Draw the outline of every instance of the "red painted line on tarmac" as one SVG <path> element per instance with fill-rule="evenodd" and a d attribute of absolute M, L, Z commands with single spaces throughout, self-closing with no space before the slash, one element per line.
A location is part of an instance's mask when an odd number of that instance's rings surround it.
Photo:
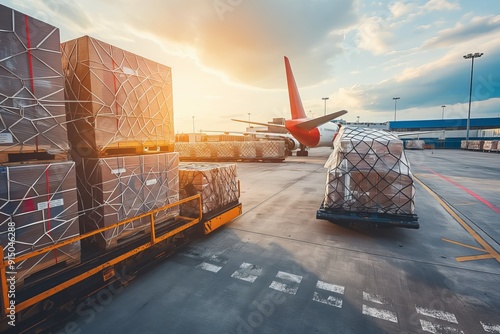
<path fill-rule="evenodd" d="M 427 170 L 439 177 L 447 181 L 461 189 L 469 194 L 484 204 L 497 213 L 500 214 L 500 208 L 497 207 L 485 199 L 480 196 L 469 189 L 444 176 L 432 170 L 425 167 L 423 168 Z"/>

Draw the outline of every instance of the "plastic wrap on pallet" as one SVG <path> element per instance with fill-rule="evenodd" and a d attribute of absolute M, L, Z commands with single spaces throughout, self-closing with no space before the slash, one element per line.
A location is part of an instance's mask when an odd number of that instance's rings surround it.
<path fill-rule="evenodd" d="M 500 141 L 496 140 L 494 142 L 493 140 L 491 151 L 496 152 L 500 151 Z"/>
<path fill-rule="evenodd" d="M 240 150 L 241 142 L 218 142 L 216 143 L 210 143 L 215 149 L 217 158 L 224 159 L 238 159 L 240 156 Z"/>
<path fill-rule="evenodd" d="M 172 88 L 171 68 L 157 63 L 85 35 L 80 38 L 66 42 L 61 45 L 63 66 L 65 79 L 68 119 L 72 121 L 68 125 L 68 135 L 74 152 L 83 157 L 93 157 L 102 156 L 101 152 L 109 148 L 116 149 L 134 147 L 139 149 L 136 153 L 144 153 L 145 148 L 154 147 L 163 151 L 172 151 L 174 142 Z"/>
<path fill-rule="evenodd" d="M 11 252 L 11 246 L 15 249 L 16 258 L 33 251 L 79 235 L 79 228 L 75 165 L 72 161 L 43 164 L 25 164 L 0 167 L 0 244 L 5 250 L 4 256 Z M 57 249 L 23 261 L 15 264 L 17 274 L 16 278 L 17 284 L 23 284 L 28 277 L 41 271 L 52 272 L 80 262 L 80 242 L 75 242 Z"/>
<path fill-rule="evenodd" d="M 325 165 L 328 170 L 324 204 L 325 208 L 359 212 L 372 212 L 396 214 L 413 214 L 415 189 L 409 164 L 403 149 L 403 143 L 400 139 L 389 133 L 382 130 L 344 127 L 340 131 L 334 142 L 334 150 Z"/>
<path fill-rule="evenodd" d="M 245 141 L 241 143 L 240 152 L 240 157 L 243 159 L 253 159 L 257 158 L 257 148 L 256 141 Z"/>
<path fill-rule="evenodd" d="M 198 163 L 192 163 L 188 164 L 181 164 L 179 168 L 179 186 L 181 199 L 198 194 L 201 194 L 202 204 L 202 210 L 204 214 L 213 213 L 223 209 L 225 206 L 238 200 L 239 193 L 238 188 L 237 172 L 235 164 L 218 164 L 212 163 L 208 164 Z M 198 202 L 192 201 L 181 205 L 181 215 L 190 217 L 198 215 Z"/>
<path fill-rule="evenodd" d="M 466 140 L 462 140 L 461 143 L 461 144 L 460 148 L 463 149 L 467 149 L 468 147 L 467 141 Z"/>
<path fill-rule="evenodd" d="M 262 141 L 257 143 L 258 146 L 260 146 L 261 157 L 264 159 L 285 159 L 286 155 L 285 154 L 285 142 L 281 140 L 273 140 L 269 141 Z"/>
<path fill-rule="evenodd" d="M 423 140 L 407 140 L 405 144 L 405 148 L 408 149 L 418 150 L 422 150 L 424 149 L 425 141 Z"/>
<path fill-rule="evenodd" d="M 188 142 L 176 142 L 175 145 L 175 152 L 178 152 L 179 156 L 180 159 L 184 159 L 189 158 L 193 155 L 190 143 Z"/>
<path fill-rule="evenodd" d="M 77 165 L 80 207 L 84 214 L 81 219 L 81 232 L 88 232 L 120 222 L 177 201 L 179 197 L 178 168 L 179 162 L 178 153 L 162 153 L 149 155 L 77 159 Z M 133 235 L 145 231 L 149 231 L 150 223 L 150 216 L 135 220 L 97 235 L 91 241 L 101 249 L 110 249 Z M 158 213 L 154 216 L 157 224 L 179 215 L 179 210 L 178 206 Z"/>
<path fill-rule="evenodd" d="M 55 27 L 4 6 L 0 4 L 0 29 L 1 33 L 0 58 L 0 152 L 26 152 L 41 151 L 53 153 L 60 153 L 68 151 L 69 147 L 66 128 L 66 116 L 64 102 L 64 81 L 62 73 L 61 61 L 59 29 Z M 1 162 L 8 161 L 3 158 Z"/>
<path fill-rule="evenodd" d="M 217 148 L 213 145 L 216 143 L 212 142 L 198 142 L 196 143 L 195 144 L 195 154 L 196 158 L 217 158 Z"/>
<path fill-rule="evenodd" d="M 490 140 L 486 141 L 484 141 L 483 150 L 486 151 L 496 151 L 497 149 L 498 141 Z"/>
<path fill-rule="evenodd" d="M 471 150 L 483 150 L 484 141 L 482 140 L 470 140 L 468 144 L 468 149 Z"/>

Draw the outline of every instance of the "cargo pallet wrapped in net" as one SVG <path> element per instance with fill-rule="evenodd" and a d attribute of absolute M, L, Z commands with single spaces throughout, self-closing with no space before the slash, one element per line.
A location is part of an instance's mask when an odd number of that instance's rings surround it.
<path fill-rule="evenodd" d="M 238 203 L 239 193 L 236 164 L 224 163 L 184 163 L 179 166 L 179 191 L 181 199 L 198 194 L 201 194 L 202 208 L 202 213 L 204 218 L 211 217 Z M 194 217 L 198 215 L 199 207 L 196 202 L 188 202 L 180 205 L 180 212 L 182 216 L 190 217 Z"/>
<path fill-rule="evenodd" d="M 13 162 L 19 162 L 29 160 L 67 160 L 67 153 L 69 149 L 66 126 L 66 115 L 64 101 L 64 82 L 61 61 L 59 29 L 53 26 L 14 10 L 0 4 L 0 29 L 1 33 L 0 44 L 0 163 Z"/>
<path fill-rule="evenodd" d="M 316 214 L 317 219 L 323 219 L 342 224 L 350 224 L 354 222 L 363 222 L 378 226 L 397 226 L 411 228 L 419 228 L 418 217 L 414 212 L 414 205 L 415 187 L 409 164 L 403 149 L 403 142 L 395 136 L 387 132 L 374 129 L 352 128 L 347 127 L 342 129 L 334 141 L 334 150 L 325 165 L 328 169 L 325 196 L 324 200 Z"/>

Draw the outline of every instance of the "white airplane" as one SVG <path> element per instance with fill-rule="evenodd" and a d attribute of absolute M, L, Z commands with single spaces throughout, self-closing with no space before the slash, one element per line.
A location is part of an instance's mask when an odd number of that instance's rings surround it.
<path fill-rule="evenodd" d="M 291 151 L 300 147 L 300 150 L 296 152 L 298 156 L 307 156 L 306 147 L 312 148 L 317 147 L 332 147 L 334 137 L 338 132 L 340 125 L 329 121 L 340 117 L 348 112 L 344 110 L 311 119 L 306 116 L 288 58 L 284 56 L 291 113 L 292 119 L 285 120 L 285 125 L 255 122 L 233 119 L 233 121 L 270 127 L 279 127 L 286 128 L 290 134 L 269 133 L 265 132 L 256 134 L 268 136 L 282 137 L 286 139 L 288 148 Z"/>

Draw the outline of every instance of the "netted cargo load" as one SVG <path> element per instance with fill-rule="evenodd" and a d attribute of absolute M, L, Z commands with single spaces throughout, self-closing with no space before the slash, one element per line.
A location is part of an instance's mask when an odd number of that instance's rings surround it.
<path fill-rule="evenodd" d="M 468 149 L 471 150 L 483 150 L 484 141 L 482 140 L 469 140 L 468 145 Z"/>
<path fill-rule="evenodd" d="M 25 153 L 38 152 L 61 153 L 67 152 L 69 148 L 66 127 L 66 115 L 64 103 L 64 81 L 62 73 L 59 30 L 55 27 L 4 6 L 0 4 L 0 28 L 1 34 L 0 49 L 0 162 L 8 162 L 8 156 L 1 153 Z"/>
<path fill-rule="evenodd" d="M 496 151 L 498 147 L 498 141 L 490 140 L 492 141 L 484 141 L 483 150 L 486 151 Z"/>
<path fill-rule="evenodd" d="M 210 144 L 214 144 L 213 143 L 203 142 L 193 142 L 195 143 L 190 143 L 194 148 L 194 157 L 198 159 L 203 158 L 210 158 L 215 157 L 217 156 L 217 152 L 215 148 Z"/>
<path fill-rule="evenodd" d="M 214 147 L 216 151 L 216 154 L 217 158 L 224 159 L 238 159 L 240 156 L 240 150 L 241 142 L 219 142 L 215 143 L 210 143 L 210 145 Z"/>
<path fill-rule="evenodd" d="M 274 159 L 285 159 L 286 156 L 285 151 L 285 142 L 281 140 L 274 140 L 270 141 L 265 141 L 257 142 L 257 156 L 262 158 L 271 160 Z"/>
<path fill-rule="evenodd" d="M 147 212 L 178 201 L 179 197 L 178 168 L 179 162 L 177 153 L 161 153 L 148 155 L 77 159 L 77 165 L 79 189 L 79 203 L 84 214 L 81 219 L 81 229 L 82 233 L 96 230 L 137 216 Z M 149 232 L 150 218 L 148 216 L 143 218 L 134 220 L 95 236 L 91 241 L 90 245 L 96 244 L 98 248 L 106 250 L 114 247 L 121 242 L 126 242 L 129 237 L 141 232 Z M 165 211 L 161 211 L 155 214 L 155 222 L 159 224 L 177 216 L 180 208 L 175 207 Z"/>
<path fill-rule="evenodd" d="M 240 157 L 244 159 L 253 159 L 257 158 L 257 148 L 256 141 L 245 141 L 241 143 L 240 152 Z"/>
<path fill-rule="evenodd" d="M 203 214 L 214 214 L 222 210 L 228 205 L 237 202 L 239 197 L 239 193 L 236 164 L 220 164 L 212 163 L 208 164 L 200 163 L 182 163 L 179 168 L 179 186 L 181 199 L 200 194 L 202 201 L 202 208 Z M 181 205 L 181 216 L 193 217 L 199 214 L 198 201 L 192 201 Z"/>
<path fill-rule="evenodd" d="M 384 213 L 391 214 L 413 214 L 415 189 L 409 164 L 403 149 L 403 142 L 395 136 L 385 131 L 370 129 L 343 127 L 334 141 L 334 150 L 325 165 L 328 169 L 324 206 L 327 209 L 339 209 L 347 211 Z"/>
<path fill-rule="evenodd" d="M 179 157 L 180 159 L 189 158 L 194 158 L 195 156 L 195 151 L 193 146 L 188 142 L 176 142 L 175 145 L 175 151 L 179 153 Z"/>
<path fill-rule="evenodd" d="M 419 150 L 423 150 L 425 145 L 425 141 L 423 140 L 407 140 L 405 144 L 405 148 L 408 149 Z"/>
<path fill-rule="evenodd" d="M 131 149 L 130 153 L 138 154 L 153 150 L 164 151 L 173 151 L 174 140 L 171 68 L 157 63 L 85 35 L 80 38 L 66 42 L 61 45 L 63 66 L 65 77 L 67 112 L 69 121 L 68 134 L 73 150 L 82 157 L 93 157 L 102 156 L 109 151 L 120 154 L 127 149 Z"/>
<path fill-rule="evenodd" d="M 0 244 L 4 249 L 4 257 L 15 249 L 15 258 L 31 252 L 57 243 L 79 235 L 79 228 L 75 165 L 72 161 L 44 164 L 27 164 L 8 166 L 0 166 Z M 42 270 L 46 273 L 52 273 L 80 262 L 80 242 L 75 242 L 15 264 L 16 276 L 16 284 L 23 285 L 27 278 L 37 276 Z"/>

